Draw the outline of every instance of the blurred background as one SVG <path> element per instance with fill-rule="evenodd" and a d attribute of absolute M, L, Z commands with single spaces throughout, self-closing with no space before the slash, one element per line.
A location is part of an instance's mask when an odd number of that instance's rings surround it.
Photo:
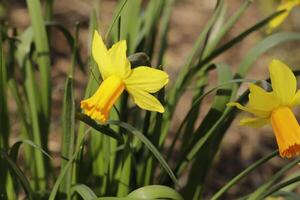
<path fill-rule="evenodd" d="M 216 191 L 228 180 L 250 164 L 277 148 L 270 125 L 258 130 L 251 128 L 237 126 L 239 118 L 237 118 L 227 133 L 223 141 L 221 150 L 215 161 L 213 173 L 208 176 L 208 193 Z M 171 81 L 168 87 L 172 87 L 172 82 L 176 77 L 179 70 L 187 57 L 199 34 L 213 12 L 217 0 L 177 0 L 172 12 L 170 29 L 168 35 L 168 50 L 164 60 L 165 64 L 164 68 L 171 75 Z M 54 4 L 54 20 L 58 22 L 74 33 L 76 21 L 80 23 L 80 53 L 85 61 L 89 52 L 88 39 L 88 24 L 91 10 L 95 5 L 99 6 L 100 31 L 104 35 L 111 21 L 116 4 L 116 0 L 103 0 L 99 1 L 85 0 L 56 0 Z M 51 31 L 52 67 L 51 74 L 53 85 L 53 92 L 52 119 L 49 148 L 52 153 L 59 155 L 61 134 L 60 118 L 65 78 L 71 63 L 71 52 L 66 40 L 59 31 Z M 260 79 L 266 79 L 268 75 L 268 64 L 272 58 L 277 58 L 282 60 L 294 69 L 300 69 L 300 42 L 291 42 L 274 48 L 262 57 L 258 59 L 247 78 Z M 255 1 L 235 26 L 225 38 L 224 43 L 275 10 L 279 1 L 272 0 Z M 25 0 L 2 0 L 0 9 L 0 18 L 9 24 L 16 27 L 18 31 L 24 30 L 30 23 Z M 241 192 L 244 194 L 278 169 L 287 160 L 275 158 L 254 172 L 237 187 L 232 188 L 227 197 L 234 197 Z M 230 64 L 234 71 L 244 55 L 266 34 L 264 30 L 252 34 L 225 54 L 217 58 L 217 60 Z M 283 31 L 300 32 L 300 8 L 295 8 L 289 17 L 277 31 Z M 173 120 L 173 130 L 177 130 L 177 122 L 181 121 L 190 104 L 192 96 L 190 92 L 186 92 L 180 102 Z M 79 101 L 83 98 L 83 94 L 87 81 L 87 75 L 78 70 L 75 74 L 75 82 L 77 107 L 79 107 Z M 11 123 L 13 125 L 12 129 L 15 134 L 12 143 L 17 140 L 20 127 L 17 116 L 17 109 L 12 100 L 10 106 L 11 113 L 16 116 Z M 234 12 L 243 1 L 239 0 L 227 0 L 229 13 Z M 210 77 L 211 86 L 216 85 L 216 74 L 211 72 Z M 207 111 L 205 107 L 200 112 L 199 123 Z M 210 105 L 212 99 L 208 96 L 205 100 L 205 104 Z M 59 166 L 59 159 L 54 163 Z M 245 90 L 248 84 L 243 84 Z"/>

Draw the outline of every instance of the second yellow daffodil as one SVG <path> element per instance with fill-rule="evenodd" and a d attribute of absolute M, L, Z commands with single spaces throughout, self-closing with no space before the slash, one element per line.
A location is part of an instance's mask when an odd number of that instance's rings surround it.
<path fill-rule="evenodd" d="M 273 91 L 271 92 L 267 92 L 260 87 L 254 84 L 250 84 L 249 88 L 250 92 L 249 97 L 249 102 L 247 106 L 243 106 L 236 102 L 228 103 L 228 106 L 235 106 L 240 109 L 252 114 L 257 117 L 251 118 L 245 118 L 240 121 L 240 125 L 246 125 L 254 127 L 260 127 L 270 122 L 274 131 L 280 154 L 283 157 L 292 157 L 300 153 L 300 127 L 291 109 L 295 106 L 300 104 L 300 91 L 296 91 L 297 83 L 294 75 L 287 65 L 278 60 L 273 60 L 269 67 L 271 83 Z"/>
<path fill-rule="evenodd" d="M 103 81 L 93 96 L 85 100 L 81 101 L 81 108 L 84 109 L 85 113 L 92 118 L 101 122 L 101 123 L 105 123 L 109 117 L 110 110 L 121 94 L 125 90 L 129 93 L 133 100 L 140 108 L 151 111 L 164 112 L 164 108 L 158 100 L 152 95 L 149 93 L 155 93 L 167 84 L 169 80 L 168 74 L 161 70 L 158 70 L 150 67 L 140 66 L 134 69 L 131 69 L 131 65 L 126 55 L 127 45 L 125 40 L 121 40 L 115 44 L 108 50 L 103 41 L 103 40 L 97 31 L 95 31 L 93 36 L 92 47 L 92 55 L 97 64 L 102 77 Z"/>
<path fill-rule="evenodd" d="M 277 11 L 285 10 L 285 12 L 284 12 L 269 22 L 268 26 L 267 33 L 270 33 L 277 27 L 287 18 L 289 14 L 295 6 L 300 6 L 300 0 L 281 0 L 281 2 L 279 6 L 277 7 Z"/>

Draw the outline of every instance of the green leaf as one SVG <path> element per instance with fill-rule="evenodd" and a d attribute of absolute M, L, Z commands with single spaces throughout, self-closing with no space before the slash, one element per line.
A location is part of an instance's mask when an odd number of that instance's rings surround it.
<path fill-rule="evenodd" d="M 218 131 L 215 131 L 211 139 L 207 141 L 202 151 L 198 152 L 193 161 L 186 189 L 187 198 L 199 199 L 201 196 L 199 191 L 203 190 L 205 177 L 207 175 L 215 155 L 218 150 L 219 145 L 223 137 L 218 135 Z M 185 132 L 185 134 L 189 140 L 184 141 L 186 145 L 183 145 L 183 152 L 191 148 L 185 148 L 194 146 L 197 141 L 201 139 L 205 134 L 214 124 L 222 115 L 222 114 L 226 108 L 226 105 L 229 100 L 230 99 L 233 85 L 227 85 L 223 87 L 218 89 L 214 98 L 212 105 L 210 109 L 204 118 L 200 126 L 199 126 L 194 133 L 192 129 L 187 129 L 193 133 L 189 134 L 189 132 Z M 224 84 L 232 79 L 232 75 L 231 70 L 229 65 L 223 64 L 216 64 L 217 68 L 218 81 L 218 85 Z M 194 196 L 188 196 L 194 193 Z M 195 180 L 194 177 L 199 177 Z M 204 159 L 206 161 L 203 163 Z"/>
<path fill-rule="evenodd" d="M 78 48 L 76 48 L 77 41 L 76 43 L 75 38 L 76 37 L 73 37 L 71 33 L 61 24 L 57 22 L 51 21 L 46 21 L 45 24 L 45 26 L 50 28 L 54 28 L 58 30 L 63 34 L 67 41 L 69 46 L 70 46 L 71 51 L 75 51 L 75 53 L 73 53 L 74 57 L 79 66 L 79 68 L 84 74 L 85 72 L 85 65 L 87 65 L 83 62 Z"/>
<path fill-rule="evenodd" d="M 259 200 L 262 200 L 269 196 L 278 191 L 280 191 L 280 189 L 284 188 L 290 185 L 300 181 L 300 176 L 296 177 L 295 177 L 280 183 L 273 186 L 270 190 L 266 192 L 261 196 L 257 199 Z M 298 196 L 296 199 L 297 199 L 300 197 Z"/>
<path fill-rule="evenodd" d="M 7 149 L 8 147 L 8 140 L 10 131 L 10 127 L 8 111 L 7 102 L 7 92 L 8 74 L 3 47 L 2 38 L 2 34 L 0 37 L 0 117 L 1 121 L 0 126 L 0 147 Z"/>
<path fill-rule="evenodd" d="M 252 1 L 253 0 L 244 0 L 244 2 L 232 16 L 228 19 L 224 19 L 225 17 L 223 16 L 227 13 L 225 12 L 224 11 L 224 15 L 221 14 L 220 18 L 216 23 L 216 25 L 212 31 L 212 32 L 209 39 L 208 44 L 206 48 L 204 54 L 203 52 L 203 57 L 205 57 L 214 49 L 229 30 L 231 30 L 231 29 L 241 17 L 250 5 L 251 5 Z M 225 20 L 227 21 L 225 22 L 227 23 L 223 24 Z"/>
<path fill-rule="evenodd" d="M 105 41 L 107 41 L 115 24 L 119 19 L 121 15 L 122 11 L 127 3 L 129 1 L 127 0 L 123 0 L 119 7 L 119 8 L 116 13 L 114 17 L 113 18 L 112 22 L 109 27 L 105 35 Z"/>
<path fill-rule="evenodd" d="M 161 22 L 159 28 L 160 32 L 159 33 L 159 39 L 158 46 L 159 44 L 158 50 L 159 48 L 157 61 L 156 63 L 158 66 L 163 64 L 163 57 L 167 48 L 167 37 L 169 29 L 170 20 L 172 12 L 172 9 L 175 3 L 175 0 L 165 0 L 164 3 L 164 7 L 162 11 Z"/>
<path fill-rule="evenodd" d="M 115 26 L 112 30 L 113 38 L 114 42 L 118 41 L 123 39 L 127 41 L 128 50 L 128 54 L 131 54 L 135 52 L 135 47 L 136 49 L 138 40 L 137 42 L 140 27 L 141 23 L 141 12 L 140 14 L 141 5 L 142 1 L 138 0 L 125 0 L 121 1 L 118 2 L 120 2 L 118 6 L 117 13 L 115 14 L 116 18 L 119 15 L 118 20 L 120 20 L 119 22 L 119 26 Z M 119 10 L 121 10 L 120 14 L 119 14 Z"/>
<path fill-rule="evenodd" d="M 262 20 L 257 23 L 251 27 L 247 29 L 243 32 L 238 35 L 231 40 L 226 43 L 222 46 L 216 49 L 209 55 L 200 62 L 199 65 L 195 66 L 195 71 L 193 70 L 191 70 L 190 74 L 196 73 L 194 72 L 198 70 L 201 68 L 201 67 L 210 62 L 210 61 L 229 49 L 242 41 L 248 36 L 252 33 L 258 30 L 266 25 L 270 21 L 276 17 L 284 12 L 285 11 L 279 11 L 277 12 L 276 12 Z"/>
<path fill-rule="evenodd" d="M 26 59 L 27 55 L 30 53 L 31 49 L 31 45 L 33 42 L 33 31 L 31 26 L 30 26 L 17 37 L 19 41 L 17 44 L 16 57 L 18 63 L 20 67 L 23 67 L 24 65 L 24 59 Z"/>
<path fill-rule="evenodd" d="M 277 192 L 273 195 L 271 196 L 274 197 L 280 197 L 284 199 L 285 200 L 293 200 L 298 199 L 300 198 L 299 194 L 292 192 L 279 191 Z"/>
<path fill-rule="evenodd" d="M 262 198 L 269 188 L 271 188 L 275 183 L 283 174 L 294 166 L 298 164 L 300 160 L 299 156 L 298 158 L 297 158 L 293 161 L 289 163 L 282 168 L 276 173 L 271 177 L 263 184 L 254 191 L 248 198 L 248 200 L 255 200 L 262 199 Z"/>
<path fill-rule="evenodd" d="M 17 160 L 18 155 L 20 148 L 22 144 L 26 144 L 32 147 L 37 150 L 38 150 L 50 159 L 52 159 L 52 157 L 44 150 L 38 145 L 31 141 L 32 140 L 23 139 L 25 140 L 21 140 L 14 143 L 10 150 L 10 151 L 9 155 L 14 162 L 18 161 Z"/>
<path fill-rule="evenodd" d="M 75 100 L 74 96 L 73 79 L 70 75 L 66 80 L 65 87 L 65 91 L 63 104 L 62 125 L 63 130 L 62 139 L 62 149 L 61 153 L 62 157 L 68 159 L 73 155 L 75 139 Z M 62 183 L 61 190 L 62 191 L 66 192 L 69 200 L 70 198 L 71 193 L 70 193 L 72 181 L 72 169 L 68 170 L 68 171 L 64 180 Z M 64 159 L 62 159 L 61 168 L 62 170 L 68 162 Z"/>
<path fill-rule="evenodd" d="M 210 54 L 198 63 L 188 70 L 184 69 L 185 71 L 180 72 L 179 74 L 181 74 L 177 79 L 175 83 L 174 88 L 169 92 L 168 101 L 168 105 L 175 107 L 176 103 L 178 99 L 182 94 L 185 90 L 188 84 L 197 73 L 199 70 L 206 71 L 211 66 L 207 64 L 210 62 L 215 58 L 229 49 L 240 42 L 252 33 L 258 30 L 264 26 L 271 20 L 282 13 L 284 11 L 279 11 L 260 21 L 231 40 L 220 47 L 216 49 Z M 172 112 L 170 113 L 166 113 L 165 117 L 169 117 L 164 120 L 170 119 L 170 114 L 173 113 L 173 109 L 169 111 L 167 109 L 167 112 Z M 166 134 L 164 133 L 166 130 L 162 134 Z M 203 68 L 201 67 L 206 66 Z"/>
<path fill-rule="evenodd" d="M 280 33 L 276 33 L 271 35 L 264 39 L 252 48 L 243 59 L 241 63 L 239 64 L 237 73 L 234 77 L 244 77 L 248 72 L 253 63 L 264 53 L 271 49 L 272 48 L 282 43 L 291 41 L 300 40 L 300 33 L 294 33 L 282 32 Z"/>
<path fill-rule="evenodd" d="M 37 53 L 38 55 L 37 60 L 40 71 L 41 81 L 41 94 L 43 113 L 47 123 L 50 116 L 51 98 L 51 91 L 50 68 L 50 52 L 48 42 L 48 38 L 44 24 L 44 18 L 42 14 L 40 0 L 27 0 L 27 4 L 31 21 L 32 28 L 34 37 L 33 38 L 36 48 Z"/>
<path fill-rule="evenodd" d="M 148 185 L 150 186 L 145 186 L 141 188 L 139 188 L 133 191 L 127 196 L 128 198 L 144 200 L 155 199 L 162 199 L 179 200 L 183 200 L 182 196 L 177 192 L 173 189 L 169 187 L 161 185 Z"/>
<path fill-rule="evenodd" d="M 0 120 L 1 118 L 0 127 L 0 148 L 3 149 L 8 149 L 9 136 L 10 132 L 10 126 L 7 101 L 7 85 L 8 77 L 6 64 L 4 59 L 5 57 L 3 47 L 2 38 L 2 34 L 1 32 L 0 39 Z M 0 176 L 2 180 L 0 181 L 4 184 L 0 184 L 0 193 L 2 193 L 4 197 L 6 196 L 6 192 L 5 183 L 7 183 L 8 172 L 7 167 L 3 161 L 4 160 L 0 160 Z"/>
<path fill-rule="evenodd" d="M 119 134 L 113 130 L 108 127 L 107 126 L 98 124 L 97 122 L 91 119 L 91 118 L 84 114 L 76 112 L 76 119 L 77 119 L 83 122 L 93 128 L 101 133 L 113 138 L 122 143 L 123 139 L 120 134 Z"/>
<path fill-rule="evenodd" d="M 185 116 L 180 125 L 173 139 L 167 154 L 167 161 L 170 157 L 172 152 L 173 152 L 173 148 L 175 147 L 176 141 L 180 138 L 183 131 L 182 131 L 187 122 L 189 118 L 189 113 L 193 110 L 194 110 L 197 105 L 198 102 L 203 101 L 201 100 L 217 90 L 222 88 L 225 86 L 237 83 L 243 83 L 247 82 L 256 83 L 257 81 L 258 80 L 248 79 L 234 79 L 229 81 L 228 81 L 210 89 L 209 89 L 203 94 L 196 99 L 194 100 L 193 104 Z M 198 89 L 196 88 L 189 88 L 192 89 Z"/>
<path fill-rule="evenodd" d="M 72 187 L 72 193 L 76 192 L 77 193 L 85 200 L 92 200 L 97 198 L 97 197 L 93 191 L 87 186 L 83 184 L 78 184 Z"/>
<path fill-rule="evenodd" d="M 202 53 L 206 43 L 206 40 L 210 31 L 218 18 L 221 12 L 224 3 L 223 0 L 220 0 L 211 19 L 209 20 L 203 30 L 200 34 L 193 48 L 182 69 L 177 75 L 175 83 L 170 91 L 168 92 L 167 97 L 166 110 L 163 116 L 163 120 L 162 131 L 159 144 L 162 145 L 169 131 L 170 122 L 179 99 L 182 95 L 183 90 L 187 87 L 187 83 L 188 83 L 187 79 L 190 78 L 188 75 L 191 70 L 192 66 L 196 64 L 199 61 L 201 53 Z"/>
<path fill-rule="evenodd" d="M 68 161 L 64 167 L 65 168 L 61 169 L 59 176 L 58 176 L 50 194 L 49 199 L 50 200 L 55 200 L 55 198 L 57 194 L 59 188 L 61 184 L 64 179 L 65 176 L 69 170 L 73 163 L 75 161 L 82 149 L 80 148 L 83 148 L 82 144 L 83 144 L 85 137 L 85 136 L 89 130 L 87 130 L 84 134 L 80 141 L 77 141 L 81 144 L 78 146 L 82 147 L 77 149 L 76 150 L 72 156 Z"/>
<path fill-rule="evenodd" d="M 108 121 L 108 124 L 112 125 L 116 125 L 125 129 L 129 132 L 131 133 L 144 143 L 145 145 L 153 154 L 170 177 L 174 183 L 178 185 L 177 179 L 176 178 L 174 174 L 163 157 L 153 144 L 138 130 L 132 126 L 124 122 L 118 121 Z"/>
<path fill-rule="evenodd" d="M 270 154 L 260 159 L 248 167 L 239 174 L 233 178 L 225 185 L 216 193 L 211 197 L 211 200 L 215 200 L 220 199 L 222 195 L 226 192 L 233 186 L 239 182 L 239 181 L 245 177 L 250 173 L 255 170 L 260 166 L 271 159 L 278 155 L 278 149 Z"/>
<path fill-rule="evenodd" d="M 37 98 L 38 96 L 36 88 L 36 82 L 33 71 L 33 67 L 30 59 L 28 57 L 24 59 L 25 81 L 25 89 L 28 100 L 30 112 L 30 118 L 31 124 L 32 136 L 34 143 L 43 148 L 45 148 L 48 146 L 42 146 L 42 144 L 47 144 L 47 138 L 43 137 L 42 136 L 41 132 L 41 128 L 42 124 L 40 123 L 39 116 L 38 107 L 37 107 L 39 102 Z M 41 152 L 35 150 L 33 155 L 34 157 L 33 163 L 36 170 L 32 171 L 35 175 L 35 179 L 34 180 L 37 187 L 41 189 L 45 189 L 46 187 L 46 178 L 45 165 L 43 157 Z M 42 137 L 44 140 L 42 143 Z"/>
<path fill-rule="evenodd" d="M 19 180 L 29 200 L 33 200 L 34 198 L 34 193 L 32 189 L 28 180 L 25 175 L 12 159 L 9 156 L 6 152 L 1 149 L 0 150 L 0 155 L 2 159 L 0 160 L 5 160 L 7 163 L 12 175 L 14 180 Z"/>

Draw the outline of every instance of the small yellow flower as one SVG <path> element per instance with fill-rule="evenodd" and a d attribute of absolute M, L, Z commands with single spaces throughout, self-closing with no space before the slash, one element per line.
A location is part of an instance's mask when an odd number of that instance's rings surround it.
<path fill-rule="evenodd" d="M 300 5 L 300 0 L 281 0 L 281 2 L 279 6 L 277 7 L 277 11 L 285 10 L 285 12 L 284 12 L 269 22 L 268 26 L 267 33 L 270 33 L 284 21 L 287 17 L 294 7 Z"/>
<path fill-rule="evenodd" d="M 121 94 L 125 90 L 129 93 L 135 103 L 141 108 L 146 110 L 155 111 L 162 113 L 164 112 L 164 108 L 158 100 L 152 95 L 149 93 L 155 93 L 167 84 L 169 80 L 168 74 L 163 71 L 144 66 L 140 66 L 134 69 L 132 69 L 129 61 L 126 55 L 127 46 L 125 40 L 121 40 L 115 44 L 108 50 L 98 32 L 95 30 L 92 43 L 92 55 L 98 65 L 99 70 L 103 79 L 103 81 L 93 96 L 85 100 L 81 101 L 81 108 L 85 110 L 85 113 L 92 118 L 101 122 L 101 123 L 105 123 L 109 117 L 110 110 Z"/>
<path fill-rule="evenodd" d="M 250 92 L 249 97 L 249 102 L 247 106 L 243 106 L 236 102 L 232 102 L 228 103 L 228 106 L 235 106 L 240 109 L 252 114 L 257 117 L 251 118 L 245 118 L 240 121 L 240 125 L 246 125 L 254 127 L 260 127 L 270 122 L 274 131 L 280 154 L 283 157 L 291 157 L 300 154 L 300 127 L 291 109 L 295 106 L 300 104 L 300 91 L 296 91 L 297 83 L 294 75 L 287 65 L 278 60 L 273 60 L 269 67 L 272 88 L 273 92 L 267 92 L 260 87 L 254 84 L 250 84 L 249 88 Z"/>

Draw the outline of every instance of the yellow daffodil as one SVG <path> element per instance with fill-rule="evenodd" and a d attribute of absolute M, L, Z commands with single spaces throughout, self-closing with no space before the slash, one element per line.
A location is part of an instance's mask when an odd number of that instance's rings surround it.
<path fill-rule="evenodd" d="M 283 157 L 291 157 L 300 153 L 300 127 L 291 109 L 295 106 L 300 104 L 300 91 L 296 91 L 297 83 L 294 75 L 287 65 L 278 60 L 273 60 L 269 67 L 271 83 L 273 91 L 269 92 L 254 84 L 250 84 L 249 88 L 250 92 L 249 97 L 249 102 L 247 106 L 243 106 L 236 102 L 228 103 L 228 106 L 235 106 L 240 109 L 252 114 L 257 117 L 241 119 L 240 125 L 246 125 L 254 127 L 260 127 L 270 122 L 274 131 L 280 154 Z"/>
<path fill-rule="evenodd" d="M 84 109 L 86 114 L 90 116 L 90 117 L 103 123 L 107 121 L 110 111 L 112 107 L 124 90 L 125 90 L 129 93 L 133 100 L 140 108 L 151 111 L 156 111 L 162 113 L 164 112 L 164 108 L 158 100 L 152 95 L 149 93 L 155 93 L 167 84 L 169 80 L 167 73 L 150 67 L 142 66 L 132 69 L 129 61 L 126 55 L 127 46 L 125 40 L 121 40 L 115 44 L 108 50 L 99 34 L 95 30 L 92 43 L 92 55 L 97 64 L 102 77 L 103 81 L 93 96 L 85 100 L 81 101 L 81 108 Z"/>
<path fill-rule="evenodd" d="M 267 33 L 270 33 L 284 21 L 287 17 L 294 7 L 300 5 L 300 0 L 282 0 L 280 4 L 277 8 L 277 11 L 284 10 L 286 11 L 284 12 L 269 22 L 268 26 Z"/>

